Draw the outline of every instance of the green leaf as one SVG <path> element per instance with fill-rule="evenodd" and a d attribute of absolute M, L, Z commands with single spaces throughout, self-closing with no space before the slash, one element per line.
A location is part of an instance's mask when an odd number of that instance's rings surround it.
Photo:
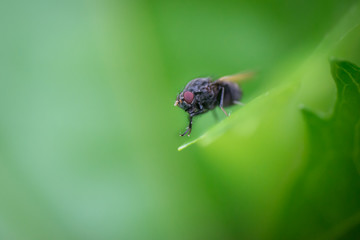
<path fill-rule="evenodd" d="M 333 111 L 327 117 L 306 108 L 302 110 L 307 127 L 308 135 L 308 160 L 303 172 L 294 185 L 288 199 L 279 229 L 280 234 L 282 239 L 295 239 L 292 237 L 297 235 L 297 239 L 306 239 L 319 237 L 323 239 L 358 239 L 360 235 L 360 180 L 359 176 L 360 146 L 360 68 L 347 61 L 331 60 L 331 71 L 337 87 L 337 99 Z M 296 215 L 296 225 L 290 220 Z"/>

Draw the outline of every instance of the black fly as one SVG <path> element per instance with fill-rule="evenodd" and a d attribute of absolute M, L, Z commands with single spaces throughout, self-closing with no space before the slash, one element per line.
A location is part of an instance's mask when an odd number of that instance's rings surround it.
<path fill-rule="evenodd" d="M 252 77 L 253 73 L 248 72 L 229 76 L 222 77 L 214 81 L 210 78 L 197 78 L 190 81 L 178 96 L 174 105 L 179 107 L 186 111 L 189 115 L 189 124 L 187 130 L 179 136 L 190 135 L 192 128 L 192 120 L 194 116 L 202 114 L 219 106 L 226 116 L 228 115 L 224 108 L 225 107 L 240 103 L 239 101 L 242 96 L 242 92 L 237 83 L 248 78 Z"/>

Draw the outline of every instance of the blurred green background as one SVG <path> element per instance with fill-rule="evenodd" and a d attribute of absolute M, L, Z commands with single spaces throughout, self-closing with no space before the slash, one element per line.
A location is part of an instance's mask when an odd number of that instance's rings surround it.
<path fill-rule="evenodd" d="M 0 113 L 0 239 L 282 239 L 355 239 L 359 236 L 360 210 L 359 175 L 320 164 L 313 168 L 308 153 L 313 147 L 300 107 L 304 106 L 323 113 L 330 112 L 336 100 L 336 88 L 330 72 L 329 57 L 334 56 L 360 64 L 360 11 L 356 1 L 321 0 L 317 1 L 236 1 L 232 0 L 218 1 L 145 1 L 1 1 L 0 6 Z M 258 72 L 256 80 L 243 85 L 245 107 L 228 108 L 232 115 L 228 120 L 217 111 L 222 120 L 219 124 L 210 113 L 196 119 L 191 137 L 178 137 L 187 125 L 187 116 L 182 110 L 173 106 L 176 96 L 190 79 L 199 77 L 227 75 L 250 69 Z M 208 132 L 198 142 L 178 153 L 179 146 Z M 342 189 L 346 197 L 340 198 L 334 189 Z M 339 199 L 329 204 L 328 199 Z M 323 159 L 321 153 L 315 159 Z"/>

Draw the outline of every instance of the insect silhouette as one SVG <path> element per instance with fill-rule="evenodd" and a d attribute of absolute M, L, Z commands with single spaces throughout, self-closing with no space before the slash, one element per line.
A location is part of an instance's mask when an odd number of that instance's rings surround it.
<path fill-rule="evenodd" d="M 238 84 L 239 83 L 252 77 L 254 73 L 250 72 L 246 72 L 228 76 L 225 76 L 213 81 L 211 78 L 197 78 L 192 80 L 187 84 L 182 92 L 178 95 L 174 105 L 179 107 L 184 110 L 189 114 L 189 124 L 186 131 L 182 134 L 180 136 L 190 135 L 192 129 L 193 117 L 207 112 L 213 109 L 218 105 L 227 117 L 228 115 L 224 108 L 236 104 L 242 104 L 238 101 L 242 98 L 243 93 Z"/>

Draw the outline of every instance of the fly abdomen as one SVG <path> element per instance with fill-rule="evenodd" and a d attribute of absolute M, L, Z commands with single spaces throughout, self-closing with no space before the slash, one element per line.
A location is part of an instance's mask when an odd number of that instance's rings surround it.
<path fill-rule="evenodd" d="M 220 87 L 223 87 L 224 89 L 224 93 L 223 106 L 225 107 L 230 106 L 234 104 L 234 102 L 239 101 L 242 97 L 242 91 L 238 85 L 239 84 L 231 82 L 227 82 L 223 81 L 225 82 L 221 82 Z M 220 97 L 222 96 L 218 96 Z M 219 99 L 220 102 L 220 98 Z"/>

